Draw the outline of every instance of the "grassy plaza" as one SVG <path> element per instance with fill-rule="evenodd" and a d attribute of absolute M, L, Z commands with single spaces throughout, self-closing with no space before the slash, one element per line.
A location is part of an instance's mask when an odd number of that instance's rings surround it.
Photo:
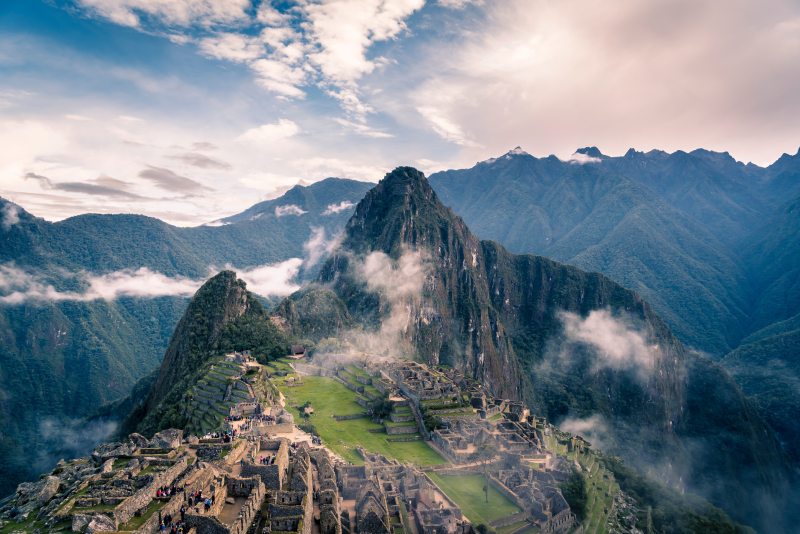
<path fill-rule="evenodd" d="M 383 425 L 374 423 L 368 417 L 337 421 L 331 415 L 351 415 L 365 413 L 365 409 L 354 401 L 356 393 L 331 378 L 316 376 L 305 376 L 302 386 L 288 387 L 285 382 L 275 381 L 277 387 L 286 399 L 287 408 L 296 418 L 296 422 L 301 423 L 299 407 L 310 401 L 315 413 L 310 417 L 310 422 L 315 426 L 326 446 L 347 460 L 357 464 L 364 463 L 354 448 L 359 445 L 371 452 L 377 452 L 402 462 L 410 461 L 421 466 L 448 463 L 439 454 L 427 445 L 425 441 L 389 442 L 387 438 L 409 437 L 416 434 L 390 436 L 383 432 L 373 434 L 367 430 L 383 429 Z M 300 406 L 293 408 L 287 406 L 296 401 Z"/>

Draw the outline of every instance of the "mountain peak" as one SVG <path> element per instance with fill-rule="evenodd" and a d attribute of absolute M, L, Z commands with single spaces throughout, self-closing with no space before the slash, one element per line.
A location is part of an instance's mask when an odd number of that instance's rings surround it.
<path fill-rule="evenodd" d="M 576 153 L 584 154 L 584 155 L 595 158 L 604 158 L 608 157 L 601 153 L 597 147 L 585 147 L 577 150 L 576 149 Z"/>

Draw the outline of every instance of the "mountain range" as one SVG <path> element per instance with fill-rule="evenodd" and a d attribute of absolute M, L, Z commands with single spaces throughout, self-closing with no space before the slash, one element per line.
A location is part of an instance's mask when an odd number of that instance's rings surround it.
<path fill-rule="evenodd" d="M 735 519 L 771 531 L 781 531 L 780 513 L 794 480 L 792 465 L 772 431 L 720 364 L 685 348 L 643 298 L 601 274 L 591 273 L 537 255 L 514 255 L 496 242 L 478 240 L 460 217 L 442 203 L 424 176 L 413 168 L 399 168 L 389 174 L 361 200 L 335 249 L 331 252 L 316 281 L 288 298 L 293 302 L 278 309 L 290 327 L 307 324 L 320 308 L 306 305 L 309 299 L 339 300 L 338 305 L 325 306 L 316 322 L 333 319 L 332 330 L 320 330 L 315 340 L 321 341 L 334 330 L 340 330 L 345 313 L 362 326 L 349 335 L 374 349 L 413 355 L 430 364 L 447 364 L 482 382 L 494 395 L 521 400 L 555 422 L 576 419 L 583 425 L 595 423 L 594 433 L 608 448 L 642 469 L 660 464 L 660 476 L 721 504 Z"/>
<path fill-rule="evenodd" d="M 686 485 L 721 503 L 730 497 L 740 510 L 748 510 L 747 489 L 754 479 L 767 500 L 787 482 L 785 450 L 794 462 L 800 461 L 800 392 L 796 353 L 800 296 L 800 257 L 796 244 L 800 182 L 800 154 L 784 155 L 767 169 L 735 162 L 726 152 L 630 152 L 619 158 L 608 157 L 593 147 L 578 150 L 572 161 L 532 157 L 519 148 L 468 169 L 433 174 L 423 197 L 442 199 L 427 215 L 406 217 L 425 202 L 399 208 L 379 193 L 371 194 L 369 214 L 382 213 L 380 223 L 369 223 L 354 207 L 375 184 L 331 178 L 258 204 L 240 214 L 196 228 L 177 228 L 152 218 L 129 215 L 85 215 L 50 224 L 0 199 L 0 213 L 14 212 L 19 221 L 1 229 L 0 286 L 4 300 L 17 291 L 25 297 L 0 305 L 0 333 L 3 337 L 0 472 L 6 490 L 42 469 L 29 465 L 31 448 L 45 464 L 74 445 L 53 441 L 46 430 L 55 424 L 80 430 L 70 417 L 82 418 L 107 401 L 106 416 L 121 416 L 149 394 L 159 366 L 192 292 L 145 297 L 132 293 L 108 299 L 63 297 L 88 292 L 93 278 L 147 269 L 175 280 L 200 281 L 227 265 L 243 270 L 298 258 L 296 281 L 318 280 L 277 307 L 296 337 L 322 339 L 354 332 L 377 332 L 403 309 L 421 321 L 415 334 L 403 336 L 403 348 L 464 369 L 502 388 L 497 392 L 524 399 L 554 421 L 614 421 L 605 438 L 640 469 L 662 458 L 657 474 L 668 481 L 685 474 Z M 627 372 L 597 375 L 584 346 L 569 338 L 559 341 L 574 357 L 566 371 L 552 365 L 553 340 L 565 320 L 555 309 L 580 314 L 609 307 L 626 310 L 626 327 L 656 336 L 681 369 L 666 370 L 665 382 L 649 390 Z M 398 250 L 410 247 L 430 252 L 427 262 L 445 253 L 450 262 L 476 261 L 459 273 L 453 262 L 438 270 L 432 300 L 400 307 L 382 301 L 364 279 L 348 278 L 349 249 L 362 256 L 381 250 L 396 265 Z M 275 348 L 289 339 L 262 327 L 260 336 Z M 731 372 L 741 392 L 723 369 L 683 345 L 707 354 Z M 255 295 L 267 308 L 279 302 L 275 295 Z M 316 260 L 324 260 L 342 230 L 342 241 L 322 267 Z M 771 442 L 761 417 L 774 429 L 781 444 Z M 383 351 L 384 337 L 372 335 L 368 340 Z M 730 474 L 731 460 L 744 466 L 739 474 Z M 370 234 L 352 233 L 357 220 Z M 714 453 L 721 448 L 737 451 L 731 457 Z M 370 267 L 385 272 L 385 258 Z M 576 266 L 586 272 L 553 262 L 541 256 Z M 161 418 L 152 417 L 147 425 L 157 426 Z"/>

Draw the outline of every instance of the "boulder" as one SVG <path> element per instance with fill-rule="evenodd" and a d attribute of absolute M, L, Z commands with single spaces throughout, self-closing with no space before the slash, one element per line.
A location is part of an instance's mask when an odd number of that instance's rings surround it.
<path fill-rule="evenodd" d="M 116 531 L 116 523 L 105 515 L 95 515 L 88 524 L 85 531 L 86 534 L 93 534 L 96 532 L 111 532 Z"/>
<path fill-rule="evenodd" d="M 28 496 L 28 501 L 25 506 L 21 507 L 22 512 L 28 512 L 45 504 L 58 493 L 61 480 L 55 476 L 48 476 L 34 485 Z"/>
<path fill-rule="evenodd" d="M 140 434 L 136 433 L 129 434 L 130 441 L 134 444 L 135 447 L 140 448 L 145 448 L 150 446 L 150 442 L 146 438 Z"/>
<path fill-rule="evenodd" d="M 193 435 L 191 435 L 187 437 L 186 441 L 190 444 L 195 444 L 199 442 L 199 438 Z"/>
<path fill-rule="evenodd" d="M 168 429 L 155 434 L 150 441 L 150 446 L 156 448 L 177 448 L 181 446 L 182 438 L 182 430 L 174 429 Z"/>
<path fill-rule="evenodd" d="M 139 460 L 135 458 L 133 459 L 132 459 L 128 462 L 127 467 L 132 469 L 138 467 L 140 462 L 139 461 Z"/>
<path fill-rule="evenodd" d="M 80 532 L 89 524 L 93 517 L 86 514 L 77 513 L 73 514 L 71 530 L 74 532 Z"/>
<path fill-rule="evenodd" d="M 231 497 L 227 497 L 225 500 L 226 503 L 229 504 L 235 504 L 235 499 Z"/>
<path fill-rule="evenodd" d="M 21 496 L 25 496 L 29 494 L 33 488 L 34 488 L 35 484 L 30 482 L 24 482 L 19 484 L 17 488 L 16 493 Z"/>
<path fill-rule="evenodd" d="M 100 469 L 101 474 L 102 473 L 108 473 L 112 471 L 113 467 L 114 459 L 112 458 L 113 459 L 109 459 L 103 463 Z"/>

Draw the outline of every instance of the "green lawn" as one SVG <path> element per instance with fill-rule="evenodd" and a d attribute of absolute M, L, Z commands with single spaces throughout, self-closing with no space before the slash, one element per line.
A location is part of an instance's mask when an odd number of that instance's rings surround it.
<path fill-rule="evenodd" d="M 496 529 L 497 534 L 508 534 L 516 530 L 526 524 L 530 524 L 524 520 L 519 522 Z"/>
<path fill-rule="evenodd" d="M 278 388 L 286 398 L 287 404 L 295 400 L 301 406 L 308 400 L 316 411 L 309 420 L 317 429 L 326 445 L 334 451 L 355 464 L 360 465 L 364 462 L 355 450 L 356 445 L 360 445 L 370 452 L 377 452 L 402 462 L 409 461 L 424 465 L 435 465 L 447 463 L 443 458 L 423 441 L 401 442 L 387 442 L 385 439 L 393 437 L 383 433 L 369 433 L 366 429 L 381 429 L 384 425 L 373 423 L 369 417 L 338 421 L 330 415 L 348 415 L 364 413 L 365 409 L 354 401 L 355 393 L 332 378 L 315 376 L 304 377 L 304 385 L 291 388 L 278 384 Z M 286 408 L 292 412 L 299 421 L 299 408 Z M 344 449 L 346 444 L 351 450 Z"/>
<path fill-rule="evenodd" d="M 488 418 L 488 421 L 495 421 L 500 419 L 501 417 L 502 419 L 502 413 L 498 413 Z"/>
<path fill-rule="evenodd" d="M 351 374 L 360 376 L 363 378 L 370 378 L 370 377 L 367 373 L 362 370 L 359 369 L 352 365 L 346 365 L 347 372 Z"/>
<path fill-rule="evenodd" d="M 482 524 L 487 524 L 492 521 L 508 516 L 521 509 L 490 485 L 489 488 L 489 503 L 485 502 L 485 494 L 483 490 L 486 480 L 483 475 L 465 476 L 438 476 L 433 473 L 428 473 L 429 477 L 462 509 L 462 513 L 475 525 Z"/>

